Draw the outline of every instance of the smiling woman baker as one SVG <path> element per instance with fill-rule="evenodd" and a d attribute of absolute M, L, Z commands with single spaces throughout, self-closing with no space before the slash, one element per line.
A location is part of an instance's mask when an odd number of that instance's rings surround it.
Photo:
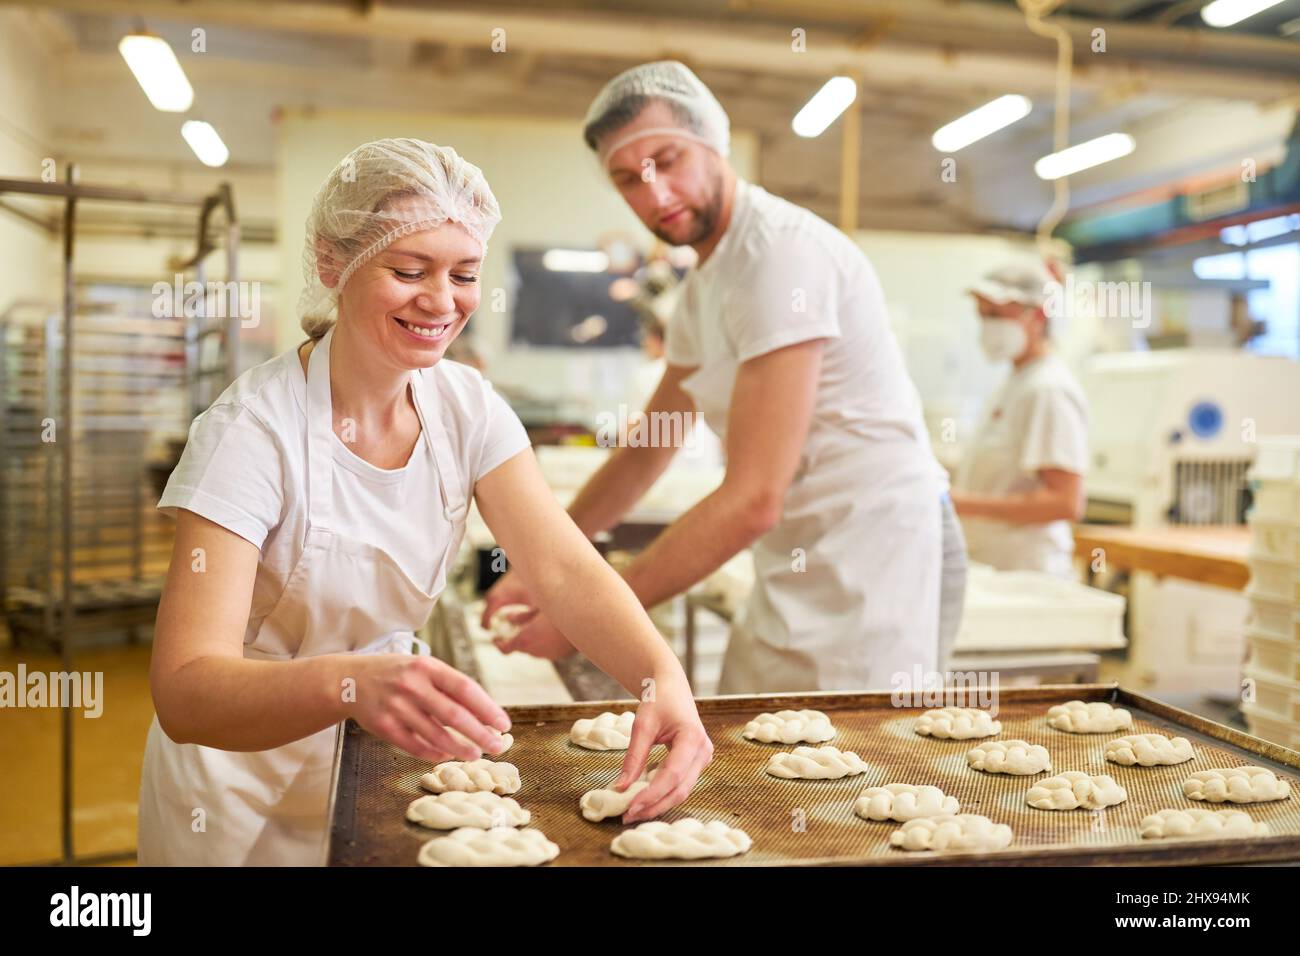
<path fill-rule="evenodd" d="M 657 693 L 639 708 L 618 788 L 640 776 L 650 746 L 665 742 L 671 751 L 652 784 L 635 799 L 626 820 L 648 819 L 684 800 L 713 753 L 681 668 L 622 579 L 605 564 L 545 486 L 518 418 L 475 370 L 440 359 L 480 302 L 479 269 L 499 208 L 481 172 L 449 149 L 412 139 L 390 139 L 362 145 L 342 161 L 319 190 L 307 225 L 303 325 L 311 341 L 241 375 L 198 419 L 158 507 L 177 518 L 175 546 L 156 625 L 151 681 L 157 715 L 148 735 L 140 800 L 140 864 L 312 864 L 322 861 L 334 725 L 346 717 L 425 761 L 472 759 L 497 752 L 509 718 L 476 683 L 438 660 L 413 636 L 431 613 L 461 539 L 471 497 L 543 609 L 581 650 L 637 697 L 650 677 Z"/>

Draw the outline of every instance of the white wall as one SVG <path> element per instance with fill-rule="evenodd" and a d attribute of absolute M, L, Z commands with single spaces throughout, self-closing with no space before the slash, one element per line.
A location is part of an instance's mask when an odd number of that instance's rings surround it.
<path fill-rule="evenodd" d="M 512 347 L 509 342 L 510 314 L 491 311 L 492 290 L 509 287 L 507 272 L 511 247 L 561 245 L 590 249 L 602 233 L 622 229 L 649 248 L 651 237 L 601 175 L 598 165 L 581 140 L 577 119 L 572 122 L 516 116 L 487 118 L 375 112 L 316 111 L 287 113 L 278 126 L 277 158 L 283 316 L 279 329 L 279 349 L 287 349 L 302 338 L 293 307 L 303 284 L 300 269 L 305 223 L 316 189 L 340 159 L 361 143 L 388 136 L 413 136 L 451 147 L 482 169 L 502 209 L 503 219 L 494 232 L 482 273 L 483 303 L 470 324 L 476 344 L 484 351 L 493 383 L 519 388 L 539 397 L 571 403 L 582 420 L 625 399 L 632 370 L 641 360 L 637 351 L 625 348 L 577 353 L 571 350 Z M 742 176 L 752 175 L 757 149 L 753 136 L 733 131 L 733 165 Z"/>

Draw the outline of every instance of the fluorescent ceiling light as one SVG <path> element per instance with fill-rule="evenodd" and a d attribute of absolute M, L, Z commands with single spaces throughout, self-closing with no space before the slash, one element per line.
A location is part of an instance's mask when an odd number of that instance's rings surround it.
<path fill-rule="evenodd" d="M 1244 253 L 1232 252 L 1199 257 L 1193 260 L 1192 266 L 1194 275 L 1198 278 L 1209 280 L 1241 280 L 1246 278 L 1246 265 Z"/>
<path fill-rule="evenodd" d="M 119 41 L 119 49 L 127 64 L 153 106 L 160 111 L 183 112 L 189 109 L 193 102 L 193 90 L 170 46 L 162 37 L 145 34 L 128 34 Z"/>
<path fill-rule="evenodd" d="M 543 254 L 543 266 L 550 271 L 565 272 L 590 272 L 597 273 L 607 271 L 609 266 L 609 256 L 603 251 L 552 249 Z"/>
<path fill-rule="evenodd" d="M 855 81 L 848 76 L 837 76 L 827 81 L 819 91 L 801 108 L 792 121 L 792 129 L 799 136 L 809 138 L 819 136 L 856 99 L 857 89 Z"/>
<path fill-rule="evenodd" d="M 1233 25 L 1280 3 L 1282 0 L 1215 0 L 1201 9 L 1201 16 L 1204 22 L 1210 26 L 1220 28 Z"/>
<path fill-rule="evenodd" d="M 1029 98 L 1020 95 L 1008 94 L 991 101 L 947 124 L 933 134 L 932 143 L 936 150 L 947 153 L 957 151 L 1027 116 L 1033 107 Z"/>
<path fill-rule="evenodd" d="M 1121 133 L 1110 133 L 1040 158 L 1034 165 L 1035 172 L 1041 179 L 1054 180 L 1132 153 L 1136 145 L 1133 136 Z"/>
<path fill-rule="evenodd" d="M 1220 240 L 1227 244 L 1240 246 L 1252 244 L 1300 230 L 1300 213 L 1257 220 L 1243 224 L 1226 227 L 1220 231 Z"/>
<path fill-rule="evenodd" d="M 228 149 L 214 128 L 207 122 L 196 120 L 189 120 L 182 125 L 182 135 L 201 162 L 212 167 L 224 166 L 229 157 Z"/>

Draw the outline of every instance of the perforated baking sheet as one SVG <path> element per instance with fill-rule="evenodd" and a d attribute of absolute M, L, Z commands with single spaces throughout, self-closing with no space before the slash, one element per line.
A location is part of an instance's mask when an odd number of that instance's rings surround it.
<path fill-rule="evenodd" d="M 1003 689 L 999 696 L 1000 739 L 1021 739 L 1048 747 L 1054 770 L 1033 777 L 983 774 L 966 767 L 965 752 L 978 741 L 944 741 L 916 735 L 912 722 L 926 707 L 895 709 L 888 693 L 771 695 L 700 700 L 700 713 L 715 745 L 715 757 L 687 802 L 660 818 L 669 821 L 689 816 L 741 826 L 753 839 L 753 849 L 740 856 L 703 865 L 908 865 L 942 863 L 1032 865 L 1208 864 L 1300 860 L 1300 754 L 1109 684 Z M 593 824 L 580 817 L 577 801 L 586 790 L 609 785 L 617 776 L 624 752 L 590 752 L 567 742 L 573 720 L 630 706 L 626 701 L 509 708 L 516 743 L 504 757 L 519 768 L 523 788 L 512 796 L 533 815 L 531 823 L 562 849 L 551 865 L 688 865 L 680 862 L 644 864 L 613 856 L 608 844 L 624 828 L 617 818 Z M 415 865 L 419 846 L 441 833 L 405 822 L 405 808 L 422 792 L 417 779 L 432 766 L 406 754 L 349 722 L 338 738 L 328 862 L 332 865 Z M 908 852 L 890 847 L 889 836 L 900 823 L 864 821 L 853 813 L 854 800 L 864 788 L 894 782 L 935 785 L 959 799 L 962 812 L 982 814 L 1012 827 L 1015 840 L 1007 850 L 991 853 Z M 871 768 L 867 774 L 830 781 L 780 780 L 763 772 L 769 755 L 792 746 L 749 742 L 740 735 L 745 722 L 762 712 L 805 708 L 827 711 L 839 733 L 831 745 L 856 752 Z M 1104 742 L 1119 734 L 1070 734 L 1048 727 L 1044 714 L 1051 705 L 1073 699 L 1106 700 L 1132 711 L 1135 733 L 1153 732 L 1190 738 L 1196 757 L 1185 764 L 1161 767 L 1121 767 L 1104 760 Z M 1144 815 L 1166 808 L 1242 809 L 1272 829 L 1269 837 L 1244 840 L 1141 840 L 1137 826 Z M 1240 806 L 1198 803 L 1182 797 L 1181 782 L 1195 770 L 1249 764 L 1267 767 L 1291 782 L 1293 794 L 1285 801 Z M 1030 807 L 1023 797 L 1033 782 L 1068 769 L 1109 774 L 1128 790 L 1128 801 L 1102 811 L 1043 811 Z M 651 751 L 651 766 L 663 758 L 663 747 Z"/>

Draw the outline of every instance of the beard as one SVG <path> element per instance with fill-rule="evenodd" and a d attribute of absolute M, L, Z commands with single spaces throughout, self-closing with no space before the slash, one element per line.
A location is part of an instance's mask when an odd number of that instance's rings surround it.
<path fill-rule="evenodd" d="M 715 172 L 710 188 L 709 194 L 703 205 L 686 207 L 691 214 L 695 226 L 685 238 L 673 236 L 663 230 L 657 228 L 651 230 L 656 237 L 671 246 L 683 246 L 696 244 L 704 240 L 713 233 L 720 217 L 723 203 L 723 176 L 720 170 Z"/>

